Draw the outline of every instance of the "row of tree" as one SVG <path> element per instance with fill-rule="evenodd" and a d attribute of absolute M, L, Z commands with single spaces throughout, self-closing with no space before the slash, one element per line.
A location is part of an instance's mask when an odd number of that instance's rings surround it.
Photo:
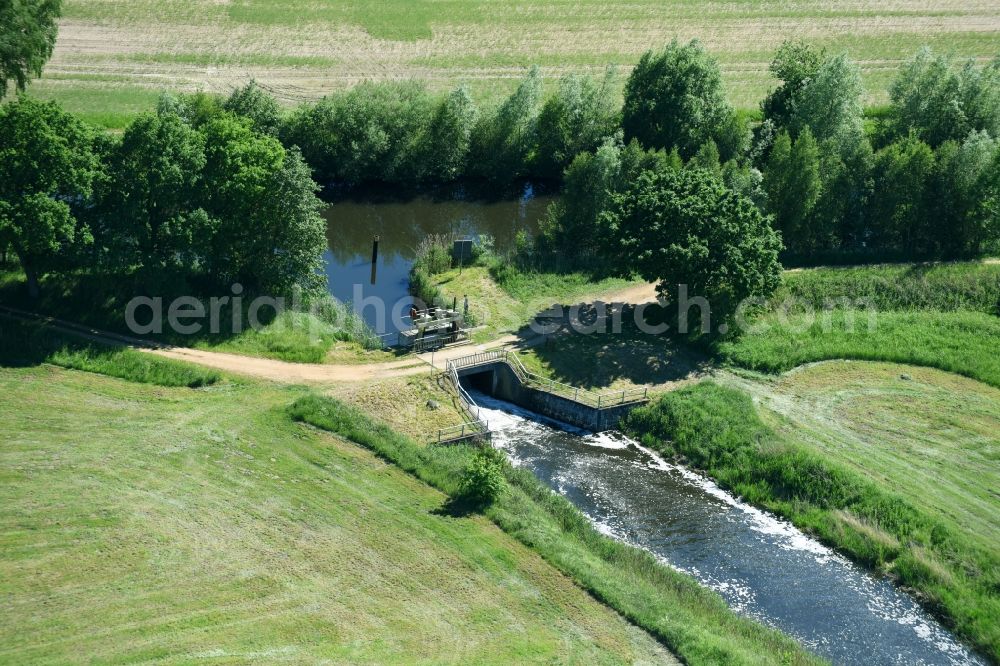
<path fill-rule="evenodd" d="M 38 296 L 40 275 L 46 272 L 90 271 L 95 274 L 127 277 L 135 288 L 160 295 L 188 293 L 240 283 L 247 292 L 286 296 L 296 287 L 315 292 L 323 286 L 318 272 L 325 243 L 325 225 L 311 172 L 296 148 L 285 149 L 276 138 L 256 130 L 250 121 L 198 97 L 182 100 L 165 97 L 156 113 L 139 116 L 119 137 L 95 132 L 56 105 L 21 97 L 0 107 L 0 245 L 14 252 L 26 275 L 30 294 Z"/>
<path fill-rule="evenodd" d="M 460 179 L 479 179 L 495 185 L 507 185 L 523 178 L 558 180 L 575 155 L 595 148 L 605 136 L 613 133 L 619 122 L 614 73 L 611 69 L 600 82 L 586 76 L 571 75 L 561 79 L 555 93 L 542 102 L 542 86 L 538 68 L 533 68 L 514 92 L 494 109 L 481 111 L 463 87 L 436 99 L 419 82 L 365 83 L 311 105 L 303 105 L 277 126 L 277 133 L 285 144 L 299 146 L 320 182 L 353 185 L 370 182 L 419 184 L 448 182 Z M 260 89 L 250 94 L 262 97 Z"/>
<path fill-rule="evenodd" d="M 575 75 L 563 78 L 552 95 L 543 99 L 538 70 L 533 68 L 512 94 L 495 108 L 480 110 L 463 88 L 435 98 L 419 83 L 366 83 L 283 116 L 275 99 L 252 83 L 226 100 L 225 108 L 251 119 L 259 131 L 278 137 L 285 146 L 298 146 L 320 182 L 356 185 L 367 182 L 422 184 L 471 179 L 502 187 L 523 178 L 562 180 L 568 194 L 554 211 L 548 241 L 571 248 L 582 261 L 590 260 L 594 248 L 578 240 L 597 237 L 591 228 L 602 210 L 594 200 L 607 196 L 594 185 L 603 179 L 614 190 L 635 177 L 629 160 L 708 168 L 771 215 L 789 254 L 806 257 L 846 250 L 897 256 L 959 256 L 979 253 L 998 242 L 1000 181 L 1000 60 L 981 67 L 922 50 L 902 68 L 890 89 L 891 104 L 866 119 L 860 69 L 844 55 L 830 55 L 803 42 L 787 42 L 780 47 L 769 69 L 780 83 L 763 101 L 756 123 L 727 103 L 718 62 L 695 41 L 683 45 L 675 41 L 661 51 L 645 53 L 626 81 L 622 106 L 615 104 L 616 84 L 613 69 L 600 80 Z M 624 174 L 611 178 L 608 161 L 615 150 L 624 160 Z"/>
<path fill-rule="evenodd" d="M 613 195 L 622 191 L 644 171 L 664 167 L 706 169 L 772 217 L 788 253 L 804 257 L 844 250 L 915 257 L 974 255 L 998 247 L 1000 227 L 1000 60 L 980 68 L 971 63 L 957 66 L 947 58 L 923 49 L 901 70 L 890 91 L 891 104 L 875 119 L 866 119 L 862 108 L 863 90 L 859 68 L 843 55 L 832 56 L 799 41 L 783 44 L 770 68 L 781 84 L 761 103 L 762 120 L 750 131 L 724 99 L 718 65 L 696 42 L 684 45 L 674 42 L 661 52 L 645 55 L 626 85 L 621 132 L 591 152 L 579 154 L 565 172 L 563 200 L 554 207 L 539 249 L 553 254 L 568 247 L 579 263 L 592 264 L 600 253 L 602 215 Z"/>

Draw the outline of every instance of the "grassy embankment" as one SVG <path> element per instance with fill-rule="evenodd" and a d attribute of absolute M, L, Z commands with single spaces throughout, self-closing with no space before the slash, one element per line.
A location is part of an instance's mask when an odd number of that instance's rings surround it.
<path fill-rule="evenodd" d="M 117 333 L 180 346 L 306 363 L 324 363 L 335 355 L 337 361 L 385 360 L 388 355 L 380 350 L 366 350 L 378 346 L 373 333 L 351 309 L 331 299 L 312 312 L 285 310 L 276 316 L 270 307 L 260 308 L 259 315 L 262 325 L 256 328 L 249 326 L 250 299 L 245 299 L 241 313 L 234 318 L 241 323 L 234 334 L 232 307 L 220 308 L 218 333 L 211 333 L 210 319 L 201 320 L 202 329 L 190 335 L 171 333 L 166 323 L 170 299 L 164 299 L 162 313 L 164 328 L 163 333 L 138 337 L 126 325 L 125 312 L 127 302 L 135 294 L 127 292 L 128 277 L 93 280 L 74 275 L 50 276 L 42 282 L 41 297 L 37 300 L 28 299 L 22 271 L 9 266 L 0 269 L 0 303 L 10 306 Z M 137 322 L 144 324 L 150 322 L 151 314 L 146 307 L 136 313 Z M 209 299 L 204 298 L 205 310 L 210 312 Z"/>
<path fill-rule="evenodd" d="M 11 663 L 89 661 L 120 663 L 214 661 L 376 662 L 399 661 L 502 663 L 563 660 L 593 663 L 659 662 L 669 657 L 656 641 L 592 598 L 532 551 L 481 517 L 454 518 L 439 510 L 446 497 L 352 444 L 291 422 L 283 409 L 303 391 L 253 383 L 225 384 L 210 389 L 162 388 L 43 366 L 0 369 L 0 469 L 0 660 Z"/>
<path fill-rule="evenodd" d="M 729 490 L 783 516 L 858 561 L 889 574 L 916 592 L 926 606 L 961 636 L 993 660 L 1000 660 L 1000 558 L 996 487 L 1000 482 L 996 464 L 1000 443 L 1000 390 L 932 370 L 885 365 L 834 364 L 810 368 L 781 379 L 773 389 L 745 383 L 758 393 L 766 393 L 783 415 L 755 406 L 747 392 L 709 382 L 662 395 L 658 401 L 631 414 L 625 429 L 654 449 L 704 471 Z M 901 370 L 912 373 L 909 380 L 901 379 Z"/>
<path fill-rule="evenodd" d="M 461 269 L 452 269 L 432 276 L 432 284 L 441 292 L 443 300 L 449 303 L 456 297 L 461 306 L 464 295 L 469 297 L 471 314 L 480 328 L 474 335 L 475 341 L 485 341 L 502 334 L 522 332 L 531 320 L 555 304 L 573 304 L 596 293 L 609 292 L 629 286 L 629 281 L 613 278 L 594 283 L 588 276 L 578 273 L 565 274 L 545 273 L 518 273 L 500 285 L 493 279 L 487 266 L 478 265 Z"/>
<path fill-rule="evenodd" d="M 131 349 L 84 341 L 74 336 L 68 336 L 36 324 L 0 317 L 0 365 L 23 366 L 45 363 L 125 379 L 136 382 L 163 386 L 193 388 L 215 384 L 221 378 L 218 372 L 196 366 L 159 358 Z"/>
<path fill-rule="evenodd" d="M 568 501 L 545 488 L 530 472 L 506 466 L 507 492 L 484 511 L 500 528 L 535 551 L 596 598 L 604 602 L 666 644 L 685 662 L 694 664 L 771 663 L 810 663 L 818 661 L 782 634 L 734 614 L 716 594 L 698 585 L 696 581 L 659 563 L 651 554 L 602 536 Z M 292 417 L 341 435 L 373 450 L 376 454 L 453 497 L 459 497 L 462 472 L 471 459 L 473 447 L 422 447 L 355 410 L 328 398 L 309 396 L 297 400 L 289 409 Z"/>
<path fill-rule="evenodd" d="M 924 44 L 964 57 L 995 57 L 995 33 L 981 27 L 998 16 L 989 3 L 938 2 L 882 8 L 836 0 L 823 4 L 770 0 L 744 4 L 609 0 L 589 5 L 586 12 L 559 0 L 524 0 L 515 7 L 464 0 L 443 3 L 390 0 L 376 4 L 359 1 L 304 4 L 291 13 L 282 0 L 249 0 L 224 4 L 213 0 L 132 1 L 66 0 L 56 50 L 42 78 L 31 85 L 32 94 L 60 100 L 70 109 L 106 126 L 122 127 L 130 114 L 153 107 L 158 89 L 225 92 L 252 76 L 273 89 L 288 104 L 314 99 L 363 79 L 418 79 L 437 92 L 465 83 L 483 105 L 509 93 L 526 66 L 536 62 L 549 82 L 566 72 L 599 74 L 607 64 L 618 64 L 625 73 L 646 49 L 660 47 L 672 38 L 698 38 L 719 58 L 728 95 L 736 107 L 755 108 L 773 84 L 766 67 L 782 38 L 804 35 L 833 53 L 846 51 L 862 65 L 869 103 L 882 104 L 897 64 Z"/>
<path fill-rule="evenodd" d="M 851 307 L 810 315 L 776 306 L 755 322 L 755 329 L 734 340 L 722 342 L 716 349 L 721 360 L 732 365 L 768 372 L 782 372 L 807 362 L 842 358 L 848 359 L 897 362 L 938 368 L 1000 386 L 1000 359 L 995 352 L 1000 346 L 1000 267 L 997 263 L 965 262 L 933 265 L 896 265 L 806 270 L 786 273 L 783 287 L 772 302 L 779 304 L 792 297 L 820 310 L 827 299 L 836 302 L 842 298 L 869 304 L 863 309 Z"/>
<path fill-rule="evenodd" d="M 786 271 L 783 284 L 767 311 L 751 321 L 753 327 L 738 338 L 720 341 L 703 356 L 673 336 L 649 336 L 636 329 L 631 311 L 625 312 L 621 334 L 570 335 L 554 338 L 548 344 L 523 351 L 523 362 L 533 371 L 569 383 L 594 388 L 627 388 L 637 385 L 666 386 L 713 362 L 770 373 L 784 372 L 807 362 L 840 359 L 898 362 L 938 368 L 1000 386 L 1000 316 L 1000 264 L 975 261 L 925 265 L 904 264 Z M 858 302 L 870 304 L 876 313 L 872 319 L 869 308 L 857 309 Z M 794 298 L 799 305 L 787 310 L 781 305 Z M 827 300 L 837 307 L 825 313 L 822 308 Z M 803 313 L 801 304 L 811 305 L 815 314 Z M 648 312 L 655 318 L 655 307 Z"/>

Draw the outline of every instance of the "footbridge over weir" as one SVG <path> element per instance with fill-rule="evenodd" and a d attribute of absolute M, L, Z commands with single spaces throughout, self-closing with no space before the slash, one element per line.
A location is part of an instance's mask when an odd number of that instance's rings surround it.
<path fill-rule="evenodd" d="M 441 442 L 489 438 L 489 424 L 481 418 L 478 407 L 466 391 L 465 386 L 469 387 L 550 418 L 584 429 L 599 432 L 615 428 L 621 419 L 637 406 L 648 402 L 648 390 L 644 388 L 597 392 L 559 382 L 528 371 L 513 350 L 507 349 L 480 352 L 449 360 L 446 367 L 446 376 L 453 384 L 469 416 L 469 423 L 438 432 L 437 440 Z"/>

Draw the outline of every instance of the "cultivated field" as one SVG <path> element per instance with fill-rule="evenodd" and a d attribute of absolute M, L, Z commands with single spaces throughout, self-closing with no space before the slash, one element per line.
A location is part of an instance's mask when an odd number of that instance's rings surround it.
<path fill-rule="evenodd" d="M 738 0 L 734 2 L 681 0 L 527 0 L 507 2 L 477 0 L 287 1 L 283 0 L 66 0 L 58 44 L 44 77 L 32 86 L 37 95 L 59 98 L 68 107 L 113 125 L 124 114 L 150 106 L 160 89 L 226 91 L 254 77 L 288 103 L 311 99 L 366 79 L 420 79 L 437 91 L 466 83 L 480 100 L 489 101 L 507 92 L 528 65 L 539 64 L 548 79 L 569 72 L 600 73 L 607 64 L 618 64 L 624 74 L 644 50 L 660 47 L 671 38 L 699 38 L 721 61 L 730 97 L 737 106 L 754 107 L 771 84 L 766 68 L 775 48 L 786 38 L 804 38 L 835 51 L 847 51 L 863 65 L 872 104 L 886 100 L 885 88 L 899 62 L 924 44 L 958 55 L 986 59 L 996 56 L 1000 39 L 1000 6 L 989 0 L 862 0 Z"/>
<path fill-rule="evenodd" d="M 670 659 L 656 643 L 482 517 L 454 518 L 439 512 L 444 496 L 357 446 L 291 422 L 283 409 L 301 390 L 228 383 L 205 390 L 163 388 L 46 366 L 0 370 L 0 553 L 0 663 L 95 661 L 109 663 L 219 661 L 230 663 L 276 661 L 299 663 L 395 661 L 506 663 L 532 659 L 611 663 Z"/>

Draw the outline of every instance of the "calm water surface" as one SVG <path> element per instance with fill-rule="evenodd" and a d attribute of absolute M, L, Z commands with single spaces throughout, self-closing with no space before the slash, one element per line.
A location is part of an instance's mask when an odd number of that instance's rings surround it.
<path fill-rule="evenodd" d="M 603 533 L 646 549 L 675 568 L 689 573 L 721 595 L 733 609 L 794 636 L 814 652 L 839 664 L 982 664 L 912 599 L 883 578 L 875 577 L 778 518 L 735 499 L 707 479 L 672 464 L 620 434 L 589 434 L 549 420 L 480 393 L 472 394 L 494 433 L 494 445 L 504 450 L 515 465 L 530 469 L 539 479 L 574 503 Z"/>
<path fill-rule="evenodd" d="M 379 334 L 395 332 L 390 312 L 380 321 L 375 299 L 403 311 L 409 309 L 408 275 L 418 243 L 429 234 L 454 234 L 475 237 L 485 234 L 493 236 L 497 249 L 502 251 L 511 247 L 518 232 L 522 230 L 534 233 L 553 197 L 536 195 L 528 188 L 520 199 L 492 202 L 449 200 L 440 201 L 422 197 L 403 202 L 379 203 L 340 202 L 326 208 L 328 251 L 325 255 L 325 269 L 331 294 L 342 301 L 350 301 Z M 372 240 L 377 234 L 380 238 L 376 283 L 371 282 Z"/>

